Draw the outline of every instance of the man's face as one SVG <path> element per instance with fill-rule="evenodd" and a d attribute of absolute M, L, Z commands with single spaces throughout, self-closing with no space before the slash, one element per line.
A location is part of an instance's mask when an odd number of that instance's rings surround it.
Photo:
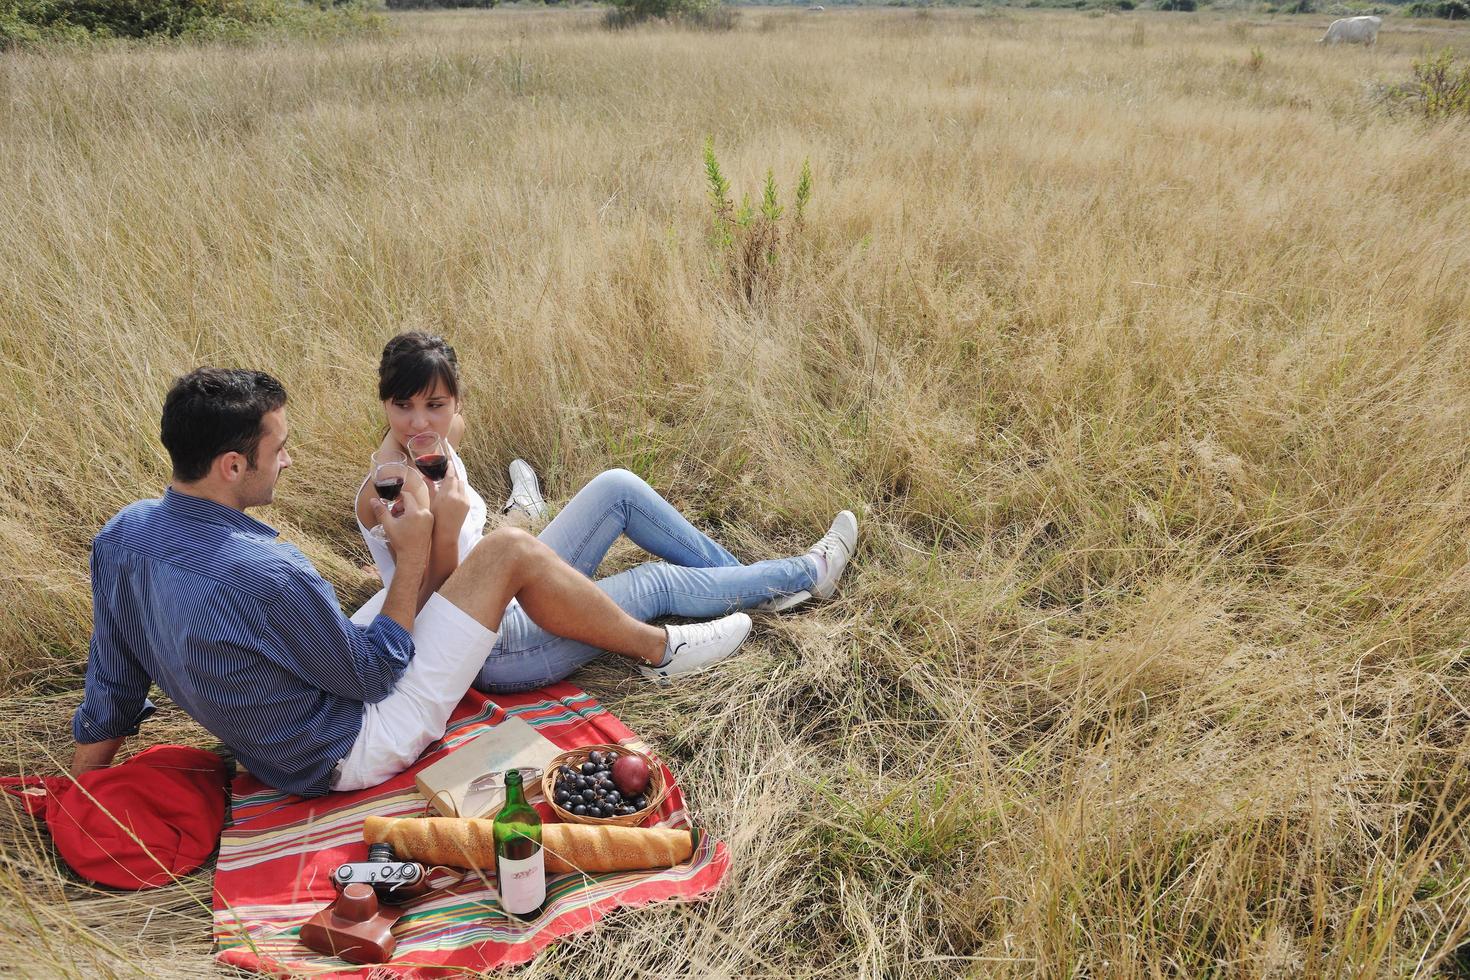
<path fill-rule="evenodd" d="M 282 471 L 291 465 L 292 460 L 286 448 L 288 433 L 284 406 L 262 416 L 262 433 L 252 465 L 241 475 L 238 485 L 238 507 L 243 508 L 268 505 L 273 501 L 274 489 Z"/>

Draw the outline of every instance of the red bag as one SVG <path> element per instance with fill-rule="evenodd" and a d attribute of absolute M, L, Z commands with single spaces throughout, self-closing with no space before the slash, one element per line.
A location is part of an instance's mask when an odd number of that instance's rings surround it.
<path fill-rule="evenodd" d="M 20 799 L 28 813 L 45 819 L 59 854 L 77 874 L 92 882 L 120 889 L 139 890 L 163 885 L 202 866 L 216 850 L 223 826 L 227 796 L 226 763 L 217 754 L 181 745 L 152 746 L 118 765 L 85 773 L 75 780 L 69 777 L 0 777 L 0 788 Z"/>

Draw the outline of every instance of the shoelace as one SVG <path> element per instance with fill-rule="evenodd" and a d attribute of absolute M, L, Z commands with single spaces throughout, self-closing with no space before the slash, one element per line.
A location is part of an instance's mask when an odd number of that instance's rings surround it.
<path fill-rule="evenodd" d="M 720 638 L 722 629 L 717 620 L 703 623 L 692 624 L 682 627 L 681 630 L 687 630 L 680 641 L 679 647 L 702 644 Z"/>
<path fill-rule="evenodd" d="M 831 556 L 834 549 L 840 547 L 842 553 L 845 557 L 848 552 L 846 543 L 838 532 L 833 531 L 824 536 L 811 550 L 822 552 L 825 558 Z"/>

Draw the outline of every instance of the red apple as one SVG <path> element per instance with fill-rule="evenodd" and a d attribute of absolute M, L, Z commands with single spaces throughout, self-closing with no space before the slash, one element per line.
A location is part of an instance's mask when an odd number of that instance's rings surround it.
<path fill-rule="evenodd" d="M 636 796 L 646 789 L 650 781 L 649 767 L 641 757 L 634 755 L 624 755 L 615 762 L 612 769 L 612 778 L 621 793 L 626 797 Z"/>

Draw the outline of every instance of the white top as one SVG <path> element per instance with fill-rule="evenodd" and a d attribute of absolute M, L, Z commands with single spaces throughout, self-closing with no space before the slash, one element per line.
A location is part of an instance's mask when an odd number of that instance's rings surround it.
<path fill-rule="evenodd" d="M 488 516 L 488 509 L 485 501 L 469 482 L 464 464 L 454 448 L 449 446 L 450 463 L 465 485 L 470 502 L 470 506 L 460 532 L 458 541 L 459 561 L 463 562 L 483 536 Z M 357 525 L 378 569 L 384 588 L 351 617 L 355 623 L 369 623 L 381 609 L 396 569 L 396 564 L 387 540 L 374 535 L 358 518 Z M 359 495 L 372 477 L 370 473 L 359 489 Z"/>

